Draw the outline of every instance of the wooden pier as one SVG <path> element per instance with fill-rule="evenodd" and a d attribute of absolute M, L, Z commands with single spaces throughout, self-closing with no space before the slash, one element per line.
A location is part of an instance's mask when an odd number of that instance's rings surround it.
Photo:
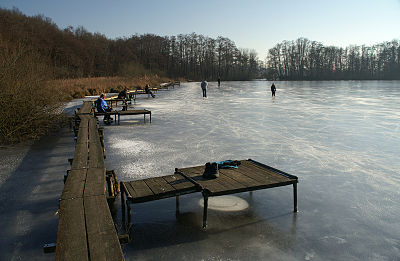
<path fill-rule="evenodd" d="M 64 188 L 60 199 L 58 231 L 56 247 L 56 255 L 55 260 L 59 261 L 64 260 L 112 260 L 119 261 L 124 259 L 119 240 L 119 238 L 110 210 L 107 200 L 111 197 L 115 197 L 118 192 L 115 182 L 115 173 L 106 172 L 104 157 L 104 144 L 101 138 L 103 136 L 102 131 L 98 129 L 97 119 L 94 117 L 91 102 L 85 102 L 79 111 L 76 120 L 79 124 L 76 128 L 77 135 L 75 151 L 73 159 L 71 163 L 71 170 L 66 178 Z M 106 178 L 114 175 L 113 179 Z"/>
<path fill-rule="evenodd" d="M 219 169 L 219 178 L 211 179 L 206 179 L 202 177 L 204 170 L 204 165 L 187 168 L 176 169 L 174 174 L 166 176 L 126 182 L 121 182 L 121 193 L 123 217 L 125 220 L 125 203 L 128 210 L 128 223 L 130 223 L 130 204 L 158 200 L 163 198 L 176 197 L 177 212 L 179 210 L 179 196 L 185 194 L 197 192 L 202 192 L 204 200 L 203 228 L 206 228 L 207 222 L 208 198 L 214 196 L 218 196 L 257 190 L 289 185 L 293 185 L 294 212 L 297 212 L 297 188 L 298 178 L 292 175 L 250 159 L 241 161 L 241 165 L 237 168 Z"/>

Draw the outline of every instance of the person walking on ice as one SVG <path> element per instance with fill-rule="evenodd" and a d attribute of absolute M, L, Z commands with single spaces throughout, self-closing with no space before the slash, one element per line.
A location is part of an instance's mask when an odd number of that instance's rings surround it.
<path fill-rule="evenodd" d="M 201 83 L 202 92 L 203 94 L 203 98 L 206 98 L 207 96 L 207 94 L 206 93 L 208 84 L 206 80 L 203 80 Z"/>
<path fill-rule="evenodd" d="M 274 82 L 271 86 L 271 89 L 272 97 L 275 97 L 276 88 Z"/>

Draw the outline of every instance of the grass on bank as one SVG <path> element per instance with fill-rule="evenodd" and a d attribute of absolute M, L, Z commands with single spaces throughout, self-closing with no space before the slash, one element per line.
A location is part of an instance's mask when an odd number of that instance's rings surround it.
<path fill-rule="evenodd" d="M 144 88 L 147 83 L 151 86 L 157 86 L 161 83 L 170 81 L 170 79 L 166 77 L 160 77 L 157 75 L 145 76 L 138 76 L 130 78 L 122 77 L 103 77 L 89 78 L 67 79 L 53 80 L 52 84 L 56 86 L 56 88 L 66 93 L 69 99 L 80 98 L 91 95 L 98 95 L 103 92 L 107 93 L 112 92 L 118 92 L 124 89 L 125 87 L 129 90 L 133 90 L 137 88 L 145 89 Z"/>
<path fill-rule="evenodd" d="M 151 86 L 157 86 L 161 83 L 171 81 L 168 78 L 150 74 L 138 75 L 134 77 L 107 77 L 54 80 L 53 69 L 41 55 L 34 49 L 22 45 L 9 45 L 0 39 L 0 91 L 1 95 L 0 102 L 0 144 L 9 144 L 38 138 L 44 135 L 50 130 L 56 128 L 65 117 L 62 113 L 63 106 L 65 102 L 74 98 L 81 98 L 87 95 L 97 95 L 103 92 L 117 92 L 125 88 L 131 89 L 142 88 L 147 84 Z"/>

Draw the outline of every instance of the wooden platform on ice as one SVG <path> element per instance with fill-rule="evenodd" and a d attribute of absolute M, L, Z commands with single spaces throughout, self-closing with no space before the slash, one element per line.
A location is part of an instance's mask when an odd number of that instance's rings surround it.
<path fill-rule="evenodd" d="M 205 165 L 179 169 L 175 169 L 175 174 L 171 175 L 127 182 L 121 182 L 121 194 L 123 203 L 126 195 L 126 203 L 129 211 L 130 208 L 129 203 L 139 203 L 177 196 L 177 208 L 179 203 L 178 196 L 180 195 L 197 192 L 202 192 L 204 200 L 203 226 L 205 229 L 207 222 L 208 197 L 225 195 L 243 192 L 270 188 L 289 185 L 293 185 L 294 203 L 294 211 L 297 212 L 297 188 L 298 178 L 292 175 L 250 159 L 241 161 L 241 165 L 237 168 L 219 169 L 219 178 L 211 179 L 206 179 L 202 177 Z"/>
<path fill-rule="evenodd" d="M 120 118 L 121 116 L 132 115 L 139 115 L 143 114 L 144 118 L 144 122 L 146 122 L 146 115 L 149 115 L 150 119 L 150 124 L 152 121 L 152 114 L 150 110 L 142 109 L 135 109 L 133 110 L 123 110 L 107 112 L 95 112 L 95 116 L 102 116 L 107 115 L 114 116 L 114 120 L 115 124 L 120 124 Z M 118 117 L 118 121 L 117 119 Z"/>

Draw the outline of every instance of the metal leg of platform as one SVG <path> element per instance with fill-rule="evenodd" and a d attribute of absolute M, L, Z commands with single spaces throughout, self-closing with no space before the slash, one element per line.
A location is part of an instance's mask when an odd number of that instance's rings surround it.
<path fill-rule="evenodd" d="M 179 201 L 179 197 L 177 194 L 176 199 L 176 215 L 177 217 L 180 213 L 180 208 L 179 205 L 180 207 Z"/>
<path fill-rule="evenodd" d="M 295 183 L 293 184 L 293 188 L 294 204 L 294 212 L 298 212 L 297 205 L 297 183 Z"/>
<path fill-rule="evenodd" d="M 127 231 L 126 220 L 126 213 L 125 204 L 127 204 L 125 200 L 125 190 L 123 185 L 122 187 L 122 181 L 120 185 L 121 191 L 121 203 L 122 219 L 122 224 L 124 228 L 125 231 Z"/>
<path fill-rule="evenodd" d="M 204 193 L 203 194 L 204 203 L 203 214 L 203 224 L 202 228 L 205 229 L 206 229 L 207 225 L 207 219 L 208 203 L 208 195 Z"/>
<path fill-rule="evenodd" d="M 122 223 L 125 230 L 125 232 L 127 228 L 126 223 L 126 217 L 125 200 L 125 194 L 124 187 L 122 185 L 122 181 L 120 185 L 121 191 L 121 203 L 122 219 Z"/>
<path fill-rule="evenodd" d="M 127 212 L 128 218 L 128 229 L 130 228 L 132 223 L 131 218 L 131 207 L 128 201 L 127 202 L 127 210 L 128 214 Z"/>

